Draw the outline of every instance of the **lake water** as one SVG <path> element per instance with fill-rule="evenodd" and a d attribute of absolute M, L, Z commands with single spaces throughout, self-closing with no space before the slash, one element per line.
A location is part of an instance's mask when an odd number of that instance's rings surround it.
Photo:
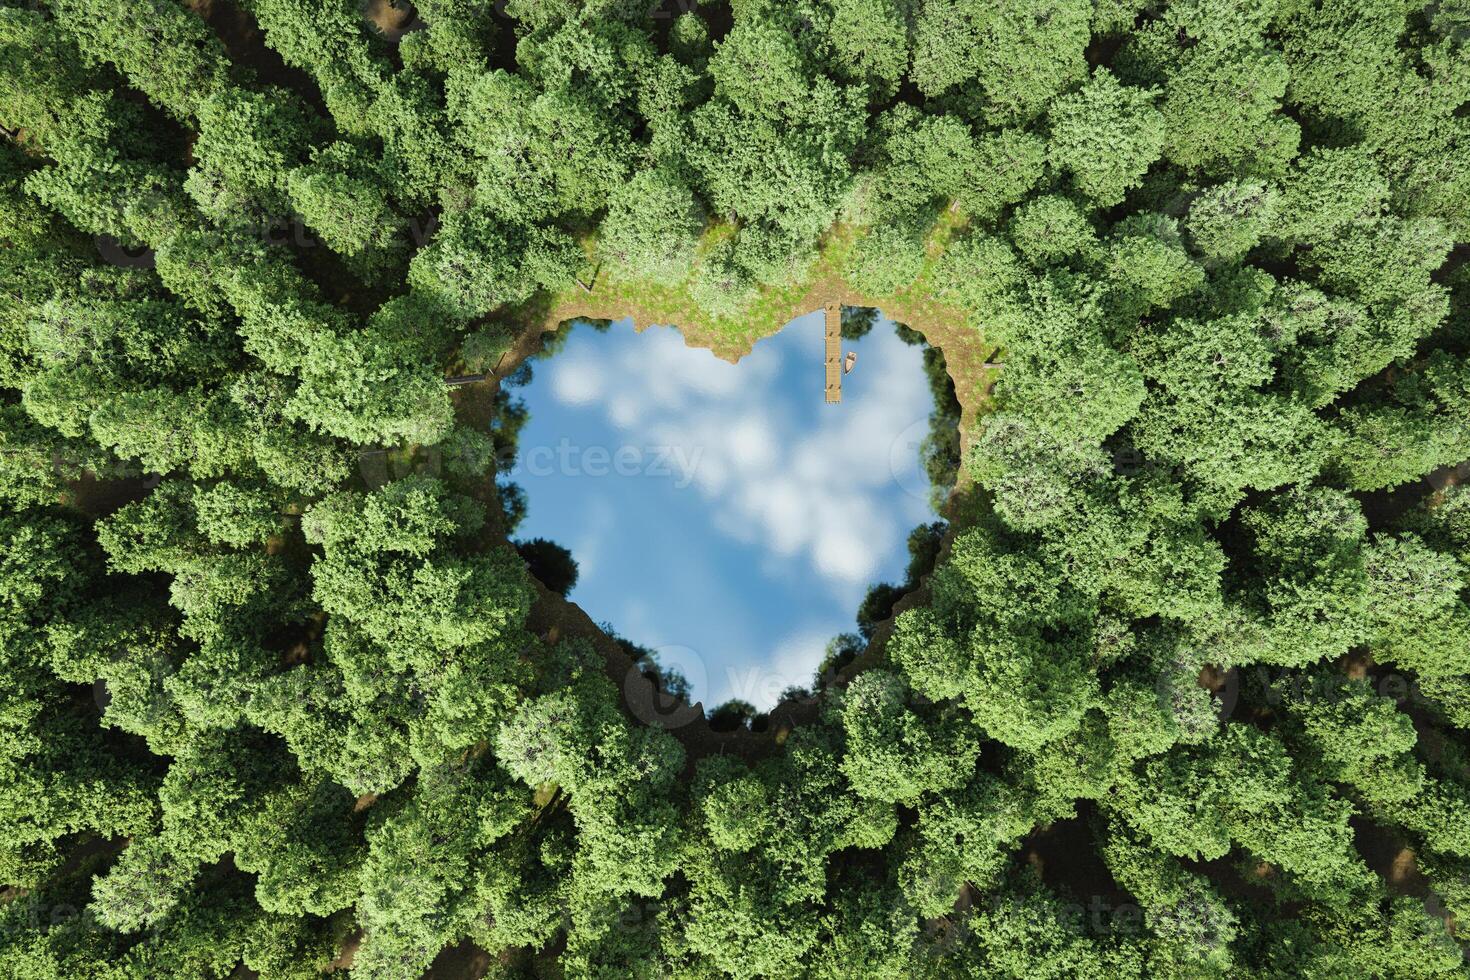
<path fill-rule="evenodd" d="M 672 327 L 652 327 L 638 334 L 626 320 L 604 331 L 577 323 L 559 353 L 533 362 L 533 379 L 519 391 L 529 410 L 511 479 L 525 490 L 529 510 L 516 538 L 546 537 L 570 549 L 581 569 L 570 597 L 595 620 L 658 652 L 659 662 L 682 672 L 707 708 L 737 697 L 768 709 L 788 685 L 808 685 L 833 635 L 854 630 L 856 610 L 871 582 L 902 581 L 907 561 L 906 538 L 913 526 L 935 519 L 918 453 L 933 405 L 919 347 L 905 344 L 885 318 L 863 337 L 842 344 L 859 355 L 855 370 L 844 378 L 841 404 L 824 403 L 823 315 L 820 311 L 795 320 L 733 365 L 687 345 Z"/>

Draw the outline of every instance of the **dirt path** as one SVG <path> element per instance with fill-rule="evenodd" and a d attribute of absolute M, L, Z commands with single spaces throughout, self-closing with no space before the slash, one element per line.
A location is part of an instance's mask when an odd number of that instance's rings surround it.
<path fill-rule="evenodd" d="M 825 309 L 825 394 L 827 403 L 840 403 L 841 399 L 842 371 L 841 358 L 841 313 L 842 307 L 838 304 L 828 304 Z"/>

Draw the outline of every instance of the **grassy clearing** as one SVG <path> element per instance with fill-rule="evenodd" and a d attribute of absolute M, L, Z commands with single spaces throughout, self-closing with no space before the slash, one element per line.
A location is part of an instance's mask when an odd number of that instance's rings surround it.
<path fill-rule="evenodd" d="M 856 307 L 872 307 L 920 332 L 930 344 L 942 351 L 962 409 L 962 435 L 986 405 L 989 379 L 983 366 L 992 347 L 974 318 L 959 308 L 940 301 L 932 284 L 934 270 L 947 242 L 964 223 L 963 215 L 946 211 L 929 237 L 922 274 L 908 287 L 890 295 L 872 295 L 850 285 L 843 273 L 853 248 L 865 232 L 851 225 L 836 224 L 820 243 L 816 254 L 792 276 L 789 285 L 760 288 L 750 303 L 734 316 L 713 315 L 700 307 L 691 294 L 688 281 L 672 284 L 623 277 L 612 265 L 594 266 L 595 242 L 588 240 L 588 278 L 597 269 L 590 291 L 578 285 L 517 310 L 508 318 L 517 340 L 495 372 L 503 377 L 539 347 L 541 336 L 574 319 L 632 319 L 638 331 L 653 325 L 675 325 L 688 345 L 711 350 L 716 356 L 735 363 L 759 340 L 774 334 L 795 318 L 834 303 Z M 712 225 L 701 244 L 701 254 L 733 232 L 729 225 Z"/>

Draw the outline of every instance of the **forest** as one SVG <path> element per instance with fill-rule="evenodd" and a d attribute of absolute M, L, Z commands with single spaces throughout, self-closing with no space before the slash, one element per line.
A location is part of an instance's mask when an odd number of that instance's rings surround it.
<path fill-rule="evenodd" d="M 415 0 L 0 0 L 0 919 L 0 977 L 24 980 L 539 978 L 1444 978 L 1470 975 L 1470 617 L 1470 0 Z M 560 546 L 514 537 L 525 503 L 503 474 L 520 424 L 512 380 L 561 321 L 582 317 L 679 324 L 693 341 L 736 353 L 815 297 L 885 312 L 941 352 L 956 402 L 937 411 L 928 465 L 952 485 L 941 524 L 915 530 L 908 580 L 876 589 L 818 677 L 764 717 L 690 706 L 646 651 L 577 614 Z"/>

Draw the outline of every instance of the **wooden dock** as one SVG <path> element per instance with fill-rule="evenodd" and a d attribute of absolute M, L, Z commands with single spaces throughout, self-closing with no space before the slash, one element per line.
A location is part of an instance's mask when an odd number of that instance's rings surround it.
<path fill-rule="evenodd" d="M 825 308 L 825 323 L 826 403 L 837 403 L 841 402 L 842 373 L 841 334 L 841 304 L 827 304 Z"/>

